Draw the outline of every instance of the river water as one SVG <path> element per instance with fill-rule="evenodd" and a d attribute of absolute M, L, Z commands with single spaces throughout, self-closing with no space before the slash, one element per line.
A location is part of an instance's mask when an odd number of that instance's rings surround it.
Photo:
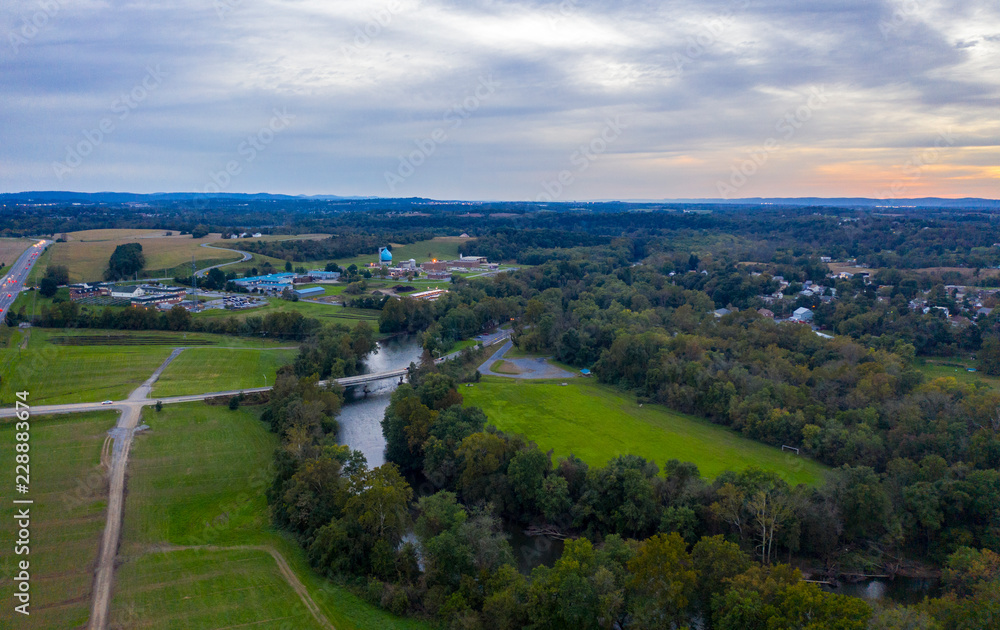
<path fill-rule="evenodd" d="M 361 452 L 366 456 L 369 467 L 378 467 L 385 463 L 385 440 L 382 434 L 381 421 L 398 382 L 395 378 L 369 383 L 367 395 L 360 386 L 349 387 L 346 393 L 346 402 L 337 418 L 340 425 L 339 442 Z M 378 350 L 365 360 L 365 373 L 385 372 L 406 367 L 413 363 L 419 363 L 422 350 L 415 337 L 396 337 L 378 343 Z"/>
<path fill-rule="evenodd" d="M 381 428 L 381 421 L 392 395 L 398 384 L 395 378 L 368 384 L 367 394 L 360 385 L 348 388 L 345 403 L 337 419 L 340 425 L 339 442 L 363 453 L 370 467 L 382 466 L 385 462 L 385 441 Z M 536 566 L 543 564 L 550 566 L 558 559 L 563 547 L 562 541 L 551 541 L 542 537 L 529 537 L 516 525 L 504 524 L 520 571 L 527 573 Z M 365 360 L 365 373 L 383 372 L 403 368 L 420 361 L 422 349 L 415 337 L 396 337 L 378 343 L 378 351 Z M 415 483 L 414 488 L 418 494 L 430 492 L 429 484 Z M 404 539 L 413 542 L 417 541 L 411 531 Z"/>

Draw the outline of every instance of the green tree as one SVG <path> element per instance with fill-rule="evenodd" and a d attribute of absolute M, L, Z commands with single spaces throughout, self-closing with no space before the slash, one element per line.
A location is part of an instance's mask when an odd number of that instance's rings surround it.
<path fill-rule="evenodd" d="M 105 279 L 110 280 L 116 280 L 131 277 L 142 270 L 146 263 L 141 244 L 137 243 L 128 243 L 117 246 L 109 259 L 108 268 L 105 272 Z"/>
<path fill-rule="evenodd" d="M 686 544 L 679 534 L 674 532 L 669 534 L 658 534 L 641 542 L 635 557 L 628 562 L 628 569 L 631 575 L 629 586 L 634 595 L 632 608 L 637 628 L 662 628 L 683 621 L 683 615 L 697 584 L 698 576 Z"/>
<path fill-rule="evenodd" d="M 58 285 L 54 279 L 48 276 L 42 277 L 39 287 L 39 291 L 42 296 L 49 298 L 53 297 L 58 292 Z"/>

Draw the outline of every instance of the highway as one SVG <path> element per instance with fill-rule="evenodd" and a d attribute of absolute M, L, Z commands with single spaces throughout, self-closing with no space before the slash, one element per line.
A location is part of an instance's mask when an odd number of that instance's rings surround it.
<path fill-rule="evenodd" d="M 9 269 L 4 268 L 7 273 L 0 284 L 0 318 L 5 317 L 10 307 L 16 299 L 20 291 L 24 289 L 27 278 L 38 257 L 44 250 L 49 241 L 42 240 L 28 248 Z"/>

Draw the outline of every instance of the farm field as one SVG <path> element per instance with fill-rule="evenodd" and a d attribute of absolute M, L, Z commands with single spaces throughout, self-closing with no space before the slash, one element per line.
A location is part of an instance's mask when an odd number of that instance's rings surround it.
<path fill-rule="evenodd" d="M 6 273 L 8 267 L 13 264 L 22 253 L 36 241 L 24 238 L 0 238 L 0 262 L 5 266 L 0 271 L 0 278 Z"/>
<path fill-rule="evenodd" d="M 169 355 L 175 346 L 221 346 L 255 348 L 260 351 L 260 339 L 241 338 L 218 335 L 156 331 L 112 331 L 83 329 L 44 329 L 32 328 L 27 345 L 18 361 L 18 347 L 25 334 L 16 330 L 6 345 L 0 349 L 0 404 L 10 404 L 14 393 L 25 383 L 32 383 L 32 400 L 36 403 L 53 404 L 122 399 L 148 378 Z M 279 342 L 265 341 L 265 347 L 282 347 Z"/>
<path fill-rule="evenodd" d="M 175 232 L 172 236 L 165 236 L 166 230 L 89 230 L 67 234 L 67 242 L 50 245 L 47 261 L 40 258 L 39 268 L 44 263 L 54 265 L 64 265 L 69 269 L 70 282 L 101 280 L 109 259 L 116 246 L 137 241 L 142 245 L 145 258 L 147 275 L 152 277 L 169 276 L 171 271 L 192 260 L 224 262 L 230 260 L 239 260 L 241 256 L 235 253 L 228 257 L 224 251 L 201 247 L 201 243 L 214 243 L 221 240 L 221 235 L 216 232 L 198 240 Z"/>
<path fill-rule="evenodd" d="M 319 628 L 267 549 L 276 551 L 283 559 L 336 630 L 391 628 L 426 628 L 424 624 L 395 618 L 363 602 L 354 595 L 311 572 L 302 549 L 270 526 L 264 491 L 271 482 L 272 453 L 279 440 L 257 419 L 261 410 L 245 407 L 235 411 L 198 403 L 165 406 L 160 413 L 147 406 L 142 417 L 152 430 L 136 437 L 130 457 L 130 474 L 117 585 L 128 584 L 129 588 L 116 588 L 112 605 L 112 622 L 135 628 L 221 627 L 269 619 L 253 628 Z M 168 546 L 201 547 L 207 545 L 211 548 L 170 551 Z M 186 575 L 182 583 L 169 578 L 173 575 Z"/>
<path fill-rule="evenodd" d="M 173 360 L 154 385 L 152 396 L 162 397 L 251 388 L 274 384 L 278 368 L 293 362 L 298 351 L 294 349 L 265 349 L 255 348 L 239 349 L 217 348 L 189 348 Z"/>
<path fill-rule="evenodd" d="M 0 627 L 47 630 L 54 628 L 82 628 L 86 623 L 90 613 L 92 579 L 105 520 L 106 478 L 99 464 L 106 433 L 117 421 L 118 413 L 107 411 L 60 416 L 33 417 L 31 423 L 30 499 L 35 502 L 31 507 L 31 552 L 29 556 L 14 556 L 14 505 L 9 501 L 0 502 L 0 518 L 6 526 L 0 528 L 0 544 L 5 551 L 4 558 L 11 560 L 0 578 L 0 595 L 4 602 L 0 616 Z M 29 560 L 32 590 L 30 616 L 13 613 L 13 558 Z M 0 426 L 0 441 L 6 445 L 14 444 L 15 424 L 6 420 Z M 14 482 L 12 469 L 10 483 Z"/>
<path fill-rule="evenodd" d="M 553 449 L 555 458 L 565 457 L 572 453 L 592 466 L 602 466 L 619 454 L 637 454 L 661 464 L 670 459 L 695 462 L 704 477 L 711 479 L 726 470 L 739 470 L 752 465 L 776 472 L 791 485 L 802 483 L 816 485 L 822 482 L 826 468 L 818 463 L 745 438 L 723 427 L 652 404 L 640 406 L 611 388 L 589 379 L 569 379 L 563 387 L 559 381 L 534 381 L 486 377 L 473 387 L 460 389 L 466 404 L 478 406 L 485 411 L 491 423 L 503 430 L 524 435 L 537 443 L 543 451 Z"/>

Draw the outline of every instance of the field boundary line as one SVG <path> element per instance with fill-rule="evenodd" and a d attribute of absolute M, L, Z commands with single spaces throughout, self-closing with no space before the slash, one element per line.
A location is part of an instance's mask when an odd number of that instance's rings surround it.
<path fill-rule="evenodd" d="M 185 546 L 173 545 L 152 545 L 145 550 L 144 554 L 160 552 L 165 553 L 176 551 L 198 550 L 209 551 L 231 551 L 248 550 L 268 553 L 275 561 L 281 574 L 292 588 L 299 596 L 303 603 L 320 625 L 331 630 L 336 629 L 312 598 L 305 586 L 291 568 L 281 553 L 273 547 L 265 545 L 242 545 L 228 546 L 206 545 Z"/>

